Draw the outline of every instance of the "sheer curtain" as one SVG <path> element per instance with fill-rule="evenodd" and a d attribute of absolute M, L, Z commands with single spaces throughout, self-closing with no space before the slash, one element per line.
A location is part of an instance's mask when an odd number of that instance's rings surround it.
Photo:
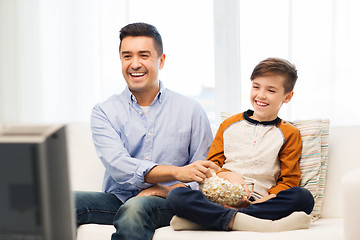
<path fill-rule="evenodd" d="M 121 71 L 118 52 L 118 31 L 126 22 L 126 1 L 106 0 L 60 0 L 0 0 L 0 7 L 0 70 L 0 122 L 25 122 L 44 123 L 78 121 L 88 121 L 92 106 L 97 102 L 114 93 L 119 93 L 123 89 L 124 84 L 121 79 Z"/>
<path fill-rule="evenodd" d="M 53 122 L 88 121 L 92 106 L 113 94 L 121 92 L 125 86 L 121 71 L 118 49 L 119 39 L 118 34 L 121 27 L 128 23 L 142 21 L 154 24 L 160 32 L 163 38 L 166 61 L 165 68 L 159 73 L 166 86 L 185 95 L 195 98 L 201 102 L 211 118 L 214 112 L 214 85 L 213 2 L 206 0 L 185 0 L 179 1 L 157 0 L 19 0 L 0 0 L 0 47 L 1 51 L 0 58 L 0 122 Z"/>
<path fill-rule="evenodd" d="M 220 111 L 240 112 L 249 108 L 250 74 L 253 68 L 259 61 L 271 56 L 287 58 L 295 63 L 299 71 L 299 77 L 293 100 L 282 109 L 279 116 L 289 120 L 329 117 L 333 125 L 344 125 L 359 124 L 360 112 L 357 102 L 360 81 L 358 71 L 358 57 L 360 53 L 360 28 L 356 25 L 360 20 L 360 2 L 356 0 L 218 0 L 185 0 L 181 1 L 151 0 L 0 0 L 0 122 L 53 122 L 88 121 L 92 106 L 113 94 L 121 92 L 124 87 L 118 53 L 118 30 L 128 22 L 143 21 L 155 24 L 163 37 L 167 63 L 159 75 L 167 87 L 196 99 L 204 106 L 212 122 Z"/>

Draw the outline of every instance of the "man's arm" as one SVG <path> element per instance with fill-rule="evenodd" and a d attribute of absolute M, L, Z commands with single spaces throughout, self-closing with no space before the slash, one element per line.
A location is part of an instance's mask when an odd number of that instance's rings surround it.
<path fill-rule="evenodd" d="M 217 165 L 212 162 L 200 160 L 185 166 L 180 167 L 174 166 L 156 165 L 145 177 L 145 181 L 148 183 L 154 183 L 152 184 L 163 182 L 167 182 L 176 180 L 181 182 L 185 182 L 185 183 L 194 181 L 198 182 L 202 182 L 206 178 L 211 177 L 210 169 L 214 169 L 217 172 L 221 170 Z"/>
<path fill-rule="evenodd" d="M 142 191 L 139 195 L 155 195 L 165 197 L 171 189 L 178 187 L 189 187 L 194 188 L 197 184 L 194 182 L 202 182 L 206 177 L 210 177 L 211 175 L 209 168 L 219 172 L 220 168 L 211 162 L 200 160 L 206 158 L 211 143 L 213 139 L 209 121 L 205 113 L 199 104 L 196 103 L 191 122 L 191 140 L 188 147 L 189 154 L 188 165 L 176 167 L 177 166 L 158 165 L 151 169 L 145 177 L 145 182 L 155 184 L 155 185 Z M 169 187 L 160 185 L 161 182 L 173 181 L 174 180 L 181 182 Z M 190 183 L 186 185 L 182 183 Z"/>
<path fill-rule="evenodd" d="M 91 127 L 95 148 L 98 155 L 107 171 L 110 175 L 117 183 L 121 184 L 126 188 L 133 188 L 135 187 L 140 190 L 150 187 L 152 184 L 144 183 L 144 175 L 152 168 L 157 165 L 155 163 L 147 160 L 141 160 L 131 157 L 125 146 L 125 145 L 116 129 L 114 129 L 107 116 L 107 115 L 101 107 L 97 106 L 93 108 L 91 119 Z"/>

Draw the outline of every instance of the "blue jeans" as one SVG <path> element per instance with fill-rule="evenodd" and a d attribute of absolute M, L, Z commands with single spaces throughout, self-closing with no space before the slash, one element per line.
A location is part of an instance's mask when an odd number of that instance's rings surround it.
<path fill-rule="evenodd" d="M 184 187 L 180 187 L 171 191 L 167 197 L 166 201 L 166 205 L 168 209 L 178 216 L 182 217 L 206 227 L 210 229 L 219 230 L 228 230 L 228 226 L 231 220 L 238 211 L 258 218 L 264 219 L 277 220 L 287 216 L 296 211 L 303 211 L 310 215 L 314 205 L 314 200 L 312 194 L 307 189 L 296 187 L 279 192 L 276 197 L 262 203 L 253 204 L 246 208 L 238 209 L 230 209 L 218 204 L 214 203 L 209 200 L 199 191 L 195 191 Z"/>
<path fill-rule="evenodd" d="M 100 224 L 115 225 L 116 231 L 112 236 L 112 240 L 128 239 L 137 240 L 143 240 L 147 239 L 151 240 L 156 229 L 164 226 L 168 226 L 173 215 L 166 207 L 165 199 L 155 196 L 144 196 L 134 197 L 130 199 L 123 204 L 115 195 L 109 193 L 95 192 L 75 192 L 75 201 L 77 220 L 77 225 L 92 223 Z"/>

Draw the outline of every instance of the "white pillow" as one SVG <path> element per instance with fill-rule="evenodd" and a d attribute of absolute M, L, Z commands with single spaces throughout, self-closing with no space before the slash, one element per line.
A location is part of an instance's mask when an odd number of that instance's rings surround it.
<path fill-rule="evenodd" d="M 328 119 L 315 119 L 311 120 L 299 120 L 294 122 L 294 125 L 300 130 L 303 146 L 300 162 L 301 176 L 300 186 L 309 190 L 312 194 L 315 201 L 315 205 L 311 215 L 313 216 L 313 220 L 320 218 L 323 196 L 325 187 L 327 167 L 328 151 L 329 122 Z"/>

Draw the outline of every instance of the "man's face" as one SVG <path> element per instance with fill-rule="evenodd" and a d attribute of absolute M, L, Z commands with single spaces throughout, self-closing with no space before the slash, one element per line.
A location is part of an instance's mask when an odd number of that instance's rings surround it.
<path fill-rule="evenodd" d="M 142 93 L 158 91 L 159 90 L 158 79 L 158 75 L 159 69 L 162 69 L 164 64 L 165 59 L 165 55 L 163 54 L 159 57 L 157 52 L 155 48 L 155 43 L 153 39 L 149 37 L 141 36 L 131 37 L 133 36 L 128 36 L 123 39 L 121 43 L 120 53 L 120 57 L 122 65 L 122 72 L 125 80 L 130 90 L 134 93 Z"/>
<path fill-rule="evenodd" d="M 271 121 L 275 119 L 278 115 L 278 113 L 283 103 L 286 103 L 290 101 L 293 95 L 293 92 L 285 93 L 284 83 L 285 79 L 282 75 L 270 75 L 268 76 L 260 76 L 255 78 L 252 82 L 251 95 L 250 97 L 251 103 L 254 109 L 254 113 L 253 118 L 259 121 Z"/>

